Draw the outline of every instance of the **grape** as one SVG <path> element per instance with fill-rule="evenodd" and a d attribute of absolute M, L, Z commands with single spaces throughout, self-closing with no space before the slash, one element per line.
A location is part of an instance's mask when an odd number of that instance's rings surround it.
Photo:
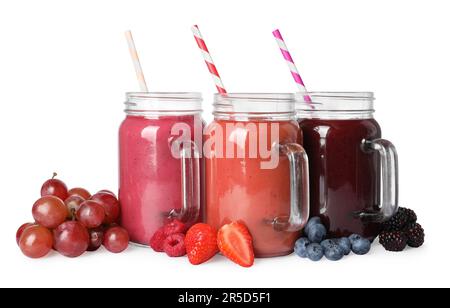
<path fill-rule="evenodd" d="M 23 233 L 24 230 L 26 229 L 30 226 L 34 225 L 34 223 L 26 223 L 22 225 L 21 225 L 17 231 L 16 234 L 16 240 L 17 244 L 19 244 L 20 238 Z"/>
<path fill-rule="evenodd" d="M 73 188 L 68 191 L 68 195 L 71 196 L 77 196 L 81 197 L 86 200 L 90 199 L 91 195 L 86 189 L 77 187 L 78 188 Z"/>
<path fill-rule="evenodd" d="M 104 236 L 103 244 L 108 251 L 115 253 L 119 253 L 123 251 L 128 247 L 129 241 L 129 237 L 128 233 L 124 228 L 120 227 L 112 227 L 107 230 Z"/>
<path fill-rule="evenodd" d="M 80 207 L 82 203 L 86 201 L 85 199 L 77 195 L 72 195 L 67 198 L 64 203 L 65 203 L 66 206 L 69 213 L 69 214 L 68 218 L 73 220 L 74 219 L 76 218 L 76 213 Z"/>
<path fill-rule="evenodd" d="M 53 178 L 49 180 L 44 183 L 41 189 L 41 195 L 42 197 L 50 195 L 55 196 L 63 200 L 67 199 L 68 195 L 68 190 L 66 184 L 60 180 L 54 178 L 58 175 L 54 172 Z"/>
<path fill-rule="evenodd" d="M 112 191 L 104 189 L 105 190 L 101 190 L 97 193 L 105 193 L 109 194 L 113 196 L 117 199 L 116 193 L 115 195 Z"/>
<path fill-rule="evenodd" d="M 101 246 L 103 242 L 104 234 L 104 228 L 102 227 L 97 227 L 99 228 L 91 229 L 89 231 L 90 239 L 89 246 L 87 250 L 90 251 L 94 251 L 98 250 Z"/>
<path fill-rule="evenodd" d="M 102 205 L 95 201 L 89 200 L 82 203 L 80 207 L 76 213 L 76 217 L 79 222 L 83 224 L 87 228 L 95 228 L 101 225 L 105 218 L 105 211 Z"/>
<path fill-rule="evenodd" d="M 90 239 L 89 234 L 87 230 L 81 223 L 74 221 L 69 221 L 62 224 L 55 229 L 53 233 L 54 239 L 55 249 L 64 256 L 73 258 L 82 255 L 87 249 L 89 245 Z"/>
<path fill-rule="evenodd" d="M 32 214 L 35 220 L 38 224 L 50 229 L 56 228 L 59 225 L 64 222 L 69 215 L 67 208 L 62 200 L 57 197 L 53 196 L 44 196 L 35 202 L 32 209 Z"/>
<path fill-rule="evenodd" d="M 119 218 L 120 212 L 120 206 L 118 201 L 116 197 L 108 193 L 98 193 L 91 197 L 91 201 L 92 200 L 96 201 L 102 205 L 105 211 L 105 217 L 104 222 L 105 224 L 109 224 L 117 222 Z"/>
<path fill-rule="evenodd" d="M 31 258 L 39 258 L 43 257 L 49 253 L 52 248 L 53 243 L 53 239 L 52 234 L 47 228 L 40 226 L 36 225 L 32 225 L 25 229 L 20 237 L 19 246 L 24 255 Z"/>

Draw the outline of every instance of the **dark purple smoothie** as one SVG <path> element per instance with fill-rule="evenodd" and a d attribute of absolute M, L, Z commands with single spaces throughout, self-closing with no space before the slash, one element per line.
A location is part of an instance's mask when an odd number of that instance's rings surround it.
<path fill-rule="evenodd" d="M 299 123 L 304 135 L 304 147 L 308 155 L 310 167 L 311 216 L 320 216 L 329 231 L 330 237 L 337 237 L 348 236 L 354 233 L 359 234 L 372 240 L 379 234 L 380 224 L 361 218 L 361 212 L 370 213 L 379 211 L 380 197 L 380 167 L 378 153 L 363 150 L 363 140 L 373 140 L 381 137 L 381 129 L 377 122 L 371 118 L 367 119 L 300 119 Z"/>

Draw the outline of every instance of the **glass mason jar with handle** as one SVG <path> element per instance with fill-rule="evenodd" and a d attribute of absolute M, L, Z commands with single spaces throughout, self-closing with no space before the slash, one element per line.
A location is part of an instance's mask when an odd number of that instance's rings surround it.
<path fill-rule="evenodd" d="M 355 233 L 373 240 L 380 232 L 381 223 L 394 215 L 398 207 L 398 161 L 395 148 L 391 142 L 382 138 L 381 129 L 378 123 L 373 117 L 374 109 L 374 98 L 373 93 L 367 92 L 360 93 L 354 92 L 313 92 L 308 93 L 312 100 L 312 106 L 304 101 L 304 94 L 298 93 L 297 98 L 297 116 L 304 135 L 304 146 L 309 158 L 310 170 L 310 178 L 311 216 L 320 216 L 328 229 L 331 237 L 348 236 Z"/>
<path fill-rule="evenodd" d="M 223 225 L 235 221 L 242 221 L 248 227 L 253 239 L 254 249 L 256 257 L 270 257 L 284 255 L 291 253 L 300 231 L 307 221 L 309 213 L 308 160 L 302 145 L 302 134 L 298 124 L 295 120 L 295 96 L 291 94 L 273 94 L 239 93 L 241 94 L 216 94 L 214 106 L 214 121 L 206 128 L 204 142 L 204 153 L 206 165 L 206 200 L 205 215 L 207 223 L 218 229 Z"/>
<path fill-rule="evenodd" d="M 167 219 L 176 218 L 188 224 L 201 220 L 201 165 L 200 154 L 202 138 L 201 93 L 165 93 L 128 93 L 126 104 L 126 117 L 120 128 L 119 136 L 120 168 L 120 182 L 119 197 L 121 204 L 121 223 L 129 232 L 131 241 L 143 245 L 149 245 L 149 241 L 156 230 L 162 226 Z M 187 138 L 179 138 L 180 129 L 184 129 L 189 133 Z"/>

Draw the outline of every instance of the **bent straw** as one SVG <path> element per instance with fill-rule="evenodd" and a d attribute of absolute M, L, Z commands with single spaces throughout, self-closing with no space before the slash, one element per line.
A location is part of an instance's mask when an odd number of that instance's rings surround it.
<path fill-rule="evenodd" d="M 146 83 L 142 69 L 135 44 L 132 35 L 131 31 L 126 31 L 125 34 L 126 39 L 128 44 L 129 50 L 133 63 L 136 74 L 140 88 L 141 92 L 148 92 L 147 84 Z"/>
<path fill-rule="evenodd" d="M 208 69 L 212 77 L 214 83 L 217 89 L 220 94 L 226 94 L 227 92 L 223 84 L 222 80 L 214 63 L 209 51 L 203 38 L 197 25 L 194 25 L 191 29 L 198 46 L 200 49 Z"/>

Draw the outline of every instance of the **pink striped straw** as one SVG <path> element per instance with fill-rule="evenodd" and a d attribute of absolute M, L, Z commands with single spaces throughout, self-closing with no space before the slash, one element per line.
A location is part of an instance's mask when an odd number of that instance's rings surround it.
<path fill-rule="evenodd" d="M 143 72 L 138 55 L 136 47 L 134 43 L 134 42 L 131 31 L 126 31 L 125 34 L 129 49 L 130 54 L 132 59 L 136 74 L 139 83 L 140 89 L 143 92 L 148 92 L 147 84 L 146 83 Z"/>
<path fill-rule="evenodd" d="M 208 49 L 199 29 L 197 25 L 194 25 L 191 29 L 194 35 L 194 37 L 201 51 L 203 57 L 214 82 L 219 93 L 224 94 L 228 93 L 227 92 L 224 86 L 221 78 L 216 67 Z"/>
<path fill-rule="evenodd" d="M 307 94 L 308 92 L 296 66 L 283 38 L 279 30 L 278 29 L 272 32 L 274 36 L 282 54 L 287 64 L 296 84 L 300 92 L 305 93 L 304 98 L 307 103 L 311 104 L 312 101 L 310 96 Z"/>

